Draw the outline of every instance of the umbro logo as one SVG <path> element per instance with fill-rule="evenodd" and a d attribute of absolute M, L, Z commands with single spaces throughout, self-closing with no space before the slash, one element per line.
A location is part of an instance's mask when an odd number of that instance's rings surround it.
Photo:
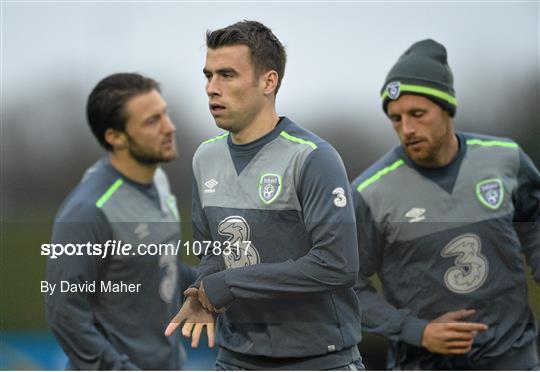
<path fill-rule="evenodd" d="M 419 222 L 425 220 L 425 216 L 426 210 L 427 209 L 415 207 L 411 209 L 405 214 L 405 217 L 409 218 L 409 223 Z"/>
<path fill-rule="evenodd" d="M 215 192 L 215 187 L 218 185 L 218 181 L 214 180 L 216 179 L 212 179 L 207 181 L 204 183 L 205 188 L 204 193 L 211 193 Z"/>

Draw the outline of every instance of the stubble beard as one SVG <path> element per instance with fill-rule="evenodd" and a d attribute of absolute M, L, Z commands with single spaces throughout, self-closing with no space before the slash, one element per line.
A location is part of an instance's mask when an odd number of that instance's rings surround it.
<path fill-rule="evenodd" d="M 405 150 L 407 154 L 411 159 L 417 163 L 422 166 L 429 167 L 436 167 L 439 160 L 439 155 L 443 150 L 444 144 L 444 140 L 445 136 L 443 136 L 436 140 L 434 139 L 428 140 L 426 148 L 421 152 L 417 153 L 408 150 L 405 145 Z"/>
<path fill-rule="evenodd" d="M 149 151 L 144 150 L 133 138 L 126 133 L 128 141 L 128 151 L 131 157 L 141 164 L 148 166 L 154 166 L 160 163 L 164 163 L 172 161 L 176 158 L 176 153 L 172 156 L 167 157 L 162 155 L 161 153 L 153 153 Z"/>

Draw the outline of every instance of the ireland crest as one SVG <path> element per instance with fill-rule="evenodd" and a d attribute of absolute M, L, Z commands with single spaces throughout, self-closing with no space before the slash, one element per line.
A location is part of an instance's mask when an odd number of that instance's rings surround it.
<path fill-rule="evenodd" d="M 489 179 L 478 182 L 476 186 L 476 194 L 479 201 L 485 206 L 491 209 L 495 210 L 499 208 L 502 203 L 504 195 L 504 188 L 501 179 Z"/>
<path fill-rule="evenodd" d="M 258 193 L 259 191 L 259 197 L 263 203 L 267 204 L 271 204 L 279 195 L 282 187 L 281 176 L 277 174 L 268 173 L 262 175 L 259 182 Z"/>
<path fill-rule="evenodd" d="M 399 97 L 400 93 L 400 82 L 390 82 L 387 86 L 386 88 L 388 95 L 390 99 L 395 100 Z"/>

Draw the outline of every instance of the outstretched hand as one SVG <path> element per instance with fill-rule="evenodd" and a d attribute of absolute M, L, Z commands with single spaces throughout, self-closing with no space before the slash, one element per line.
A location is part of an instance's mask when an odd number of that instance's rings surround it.
<path fill-rule="evenodd" d="M 183 323 L 182 331 L 182 335 L 187 338 L 191 337 L 192 341 L 191 346 L 194 348 L 198 347 L 202 330 L 206 325 L 208 338 L 208 347 L 214 347 L 215 331 L 215 324 L 214 326 L 215 317 L 213 313 L 203 308 L 199 302 L 197 294 L 198 290 L 195 288 L 189 288 L 184 294 L 187 296 L 185 301 L 179 312 L 177 314 L 170 322 L 165 331 L 165 336 L 169 336 L 173 334 L 176 329 Z"/>
<path fill-rule="evenodd" d="M 488 330 L 488 325 L 481 323 L 465 322 L 461 320 L 471 316 L 475 313 L 475 309 L 463 309 L 460 310 L 448 312 L 433 320 L 425 327 L 422 340 L 422 346 L 431 352 L 446 355 L 455 355 L 464 354 L 470 351 L 475 337 L 477 336 L 478 332 L 482 332 Z"/>

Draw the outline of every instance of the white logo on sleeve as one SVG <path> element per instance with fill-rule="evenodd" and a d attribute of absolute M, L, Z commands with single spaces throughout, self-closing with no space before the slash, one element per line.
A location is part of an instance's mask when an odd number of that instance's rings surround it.
<path fill-rule="evenodd" d="M 425 218 L 426 209 L 422 208 L 415 207 L 411 209 L 405 214 L 405 217 L 409 218 L 409 223 L 419 222 L 426 219 Z"/>
<path fill-rule="evenodd" d="M 207 181 L 204 183 L 205 188 L 204 193 L 214 193 L 215 191 L 215 187 L 218 185 L 218 181 L 214 180 L 216 179 L 212 179 Z"/>
<path fill-rule="evenodd" d="M 347 202 L 344 189 L 341 187 L 336 187 L 332 192 L 332 194 L 336 196 L 333 201 L 335 206 L 341 208 L 346 206 Z"/>

